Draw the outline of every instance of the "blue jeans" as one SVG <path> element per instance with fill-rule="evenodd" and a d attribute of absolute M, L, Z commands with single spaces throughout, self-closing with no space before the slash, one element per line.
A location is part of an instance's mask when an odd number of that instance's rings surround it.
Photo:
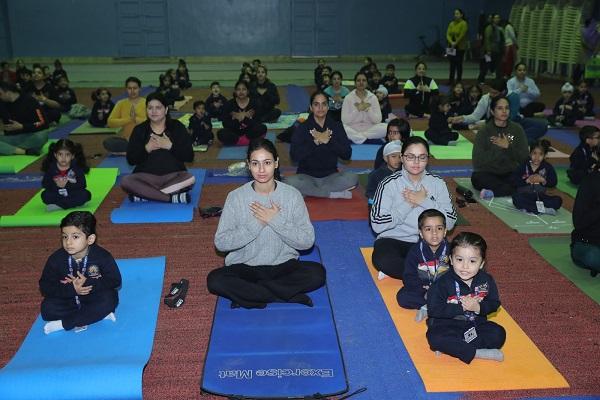
<path fill-rule="evenodd" d="M 582 268 L 589 269 L 593 271 L 600 272 L 600 246 L 588 243 L 580 242 L 573 242 L 571 245 L 571 257 L 574 263 L 578 266 Z"/>

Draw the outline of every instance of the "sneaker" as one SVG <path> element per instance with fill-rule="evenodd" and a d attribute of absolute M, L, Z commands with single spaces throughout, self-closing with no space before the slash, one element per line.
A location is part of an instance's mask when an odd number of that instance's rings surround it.
<path fill-rule="evenodd" d="M 146 202 L 149 200 L 138 196 L 132 195 L 134 194 L 129 194 L 128 197 L 131 202 Z"/>
<path fill-rule="evenodd" d="M 490 200 L 494 198 L 494 192 L 488 189 L 482 189 L 480 193 L 480 198 L 484 200 Z"/>
<path fill-rule="evenodd" d="M 173 194 L 171 196 L 171 201 L 172 203 L 181 204 L 187 204 L 191 202 L 191 197 L 189 192 L 183 192 L 179 193 Z"/>

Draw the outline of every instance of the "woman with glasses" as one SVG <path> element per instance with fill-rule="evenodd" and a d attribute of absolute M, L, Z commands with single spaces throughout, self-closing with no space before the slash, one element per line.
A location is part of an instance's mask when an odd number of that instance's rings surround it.
<path fill-rule="evenodd" d="M 358 176 L 353 173 L 337 170 L 338 159 L 349 160 L 352 153 L 352 149 L 342 124 L 331 117 L 328 113 L 329 108 L 327 96 L 323 92 L 317 91 L 310 98 L 310 113 L 306 121 L 296 127 L 292 139 L 290 150 L 291 157 L 298 165 L 297 174 L 286 178 L 286 183 L 293 186 L 306 196 L 333 198 L 352 198 L 352 190 L 358 183 Z"/>
<path fill-rule="evenodd" d="M 220 251 L 228 253 L 225 259 L 225 266 L 214 270 L 207 277 L 208 290 L 212 293 L 230 299 L 232 308 L 265 308 L 268 303 L 277 302 L 299 303 L 308 306 L 313 306 L 311 298 L 306 293 L 317 289 L 325 284 L 325 271 L 321 263 L 298 260 L 298 251 L 312 248 L 315 239 L 314 230 L 301 194 L 293 187 L 279 181 L 278 170 L 279 159 L 274 144 L 268 140 L 259 138 L 250 142 L 247 153 L 247 163 L 253 179 L 228 194 L 214 239 L 215 246 Z"/>
<path fill-rule="evenodd" d="M 447 229 L 451 230 L 455 224 L 457 216 L 446 184 L 441 177 L 430 174 L 426 169 L 429 158 L 429 145 L 423 138 L 416 136 L 411 136 L 402 145 L 402 168 L 382 181 L 379 185 L 375 194 L 370 219 L 372 228 L 378 235 L 374 245 L 372 260 L 374 265 L 380 272 L 380 279 L 388 276 L 398 279 L 402 279 L 405 259 L 411 246 L 419 240 L 419 234 L 417 221 L 419 216 L 425 209 L 437 209 L 445 215 L 447 223 Z"/>

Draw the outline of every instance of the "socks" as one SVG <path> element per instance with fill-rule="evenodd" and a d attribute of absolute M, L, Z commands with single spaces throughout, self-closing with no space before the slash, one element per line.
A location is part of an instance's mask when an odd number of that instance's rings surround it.
<path fill-rule="evenodd" d="M 476 351 L 475 358 L 493 360 L 501 362 L 504 360 L 504 356 L 501 350 L 497 349 L 477 349 Z"/>
<path fill-rule="evenodd" d="M 61 320 L 53 320 L 55 321 L 50 321 L 45 324 L 44 327 L 44 333 L 47 334 L 61 330 L 65 329 L 64 328 Z"/>
<path fill-rule="evenodd" d="M 352 197 L 352 193 L 348 190 L 343 190 L 345 191 L 334 192 L 330 192 L 329 197 L 329 198 L 336 199 L 351 199 Z"/>
<path fill-rule="evenodd" d="M 55 204 L 47 204 L 46 207 L 46 211 L 50 211 L 48 212 L 54 211 L 63 210 L 63 208 Z"/>
<path fill-rule="evenodd" d="M 171 202 L 173 203 L 182 204 L 186 204 L 190 202 L 191 200 L 189 192 L 181 192 L 183 193 L 179 193 L 173 194 L 171 196 Z"/>
<path fill-rule="evenodd" d="M 132 202 L 147 202 L 148 200 L 144 198 L 138 196 L 132 195 L 134 194 L 129 194 L 129 200 Z"/>
<path fill-rule="evenodd" d="M 416 314 L 415 319 L 416 322 L 420 322 L 427 318 L 428 314 L 427 313 L 427 305 L 424 305 L 418 310 Z"/>
<path fill-rule="evenodd" d="M 377 279 L 381 281 L 382 280 L 388 277 L 386 274 L 381 271 L 380 272 L 379 270 Z"/>
<path fill-rule="evenodd" d="M 114 312 L 112 312 L 108 314 L 104 319 L 105 320 L 109 320 L 113 322 L 116 322 L 116 314 L 115 316 Z"/>
<path fill-rule="evenodd" d="M 490 190 L 486 189 L 482 189 L 480 193 L 480 198 L 484 200 L 491 200 L 493 197 L 494 199 L 494 192 Z"/>

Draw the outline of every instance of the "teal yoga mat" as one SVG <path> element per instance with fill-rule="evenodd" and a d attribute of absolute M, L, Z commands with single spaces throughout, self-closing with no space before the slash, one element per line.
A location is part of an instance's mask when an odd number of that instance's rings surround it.
<path fill-rule="evenodd" d="M 87 188 L 92 194 L 91 200 L 81 207 L 65 210 L 54 211 L 50 212 L 46 211 L 46 205 L 42 202 L 41 195 L 41 190 L 15 214 L 0 217 L 0 227 L 7 227 L 34 226 L 58 226 L 61 220 L 69 213 L 73 211 L 89 211 L 93 213 L 99 206 L 114 185 L 119 170 L 115 168 L 92 168 L 86 177 L 87 184 Z"/>
<path fill-rule="evenodd" d="M 571 213 L 563 208 L 559 209 L 556 215 L 537 215 L 523 212 L 516 209 L 512 203 L 511 197 L 497 197 L 490 200 L 484 200 L 479 198 L 479 191 L 473 188 L 471 183 L 470 178 L 455 178 L 454 180 L 460 185 L 473 191 L 474 197 L 477 201 L 511 228 L 521 233 L 529 234 L 540 233 L 564 234 L 569 233 L 573 230 L 572 219 Z"/>
<path fill-rule="evenodd" d="M 430 144 L 430 154 L 437 159 L 456 160 L 454 159 L 465 160 L 471 160 L 472 158 L 473 144 L 463 136 L 459 134 L 459 138 L 456 145 L 449 146 L 445 146 Z M 426 139 L 424 131 L 413 131 L 413 136 L 419 136 Z"/>
<path fill-rule="evenodd" d="M 571 240 L 570 236 L 557 236 L 553 237 L 543 237 L 529 238 L 529 243 L 532 248 L 550 264 L 582 291 L 600 305 L 600 286 L 596 278 L 591 277 L 590 271 L 579 267 L 574 264 L 570 256 L 570 246 Z"/>
<path fill-rule="evenodd" d="M 101 400 L 118 399 L 142 399 L 142 374 L 151 354 L 165 270 L 165 257 L 126 259 L 117 260 L 122 277 L 122 287 L 119 292 L 120 302 L 115 312 L 116 322 L 104 320 L 89 326 L 87 330 L 77 333 L 73 331 L 59 331 L 46 336 L 43 331 L 44 322 L 39 315 L 16 354 L 0 372 L 0 398 L 16 400 L 58 399 L 65 400 L 97 399 Z"/>
<path fill-rule="evenodd" d="M 578 186 L 574 185 L 569 179 L 567 175 L 567 167 L 555 167 L 557 175 L 558 182 L 556 187 L 558 189 L 574 198 L 576 197 Z"/>

